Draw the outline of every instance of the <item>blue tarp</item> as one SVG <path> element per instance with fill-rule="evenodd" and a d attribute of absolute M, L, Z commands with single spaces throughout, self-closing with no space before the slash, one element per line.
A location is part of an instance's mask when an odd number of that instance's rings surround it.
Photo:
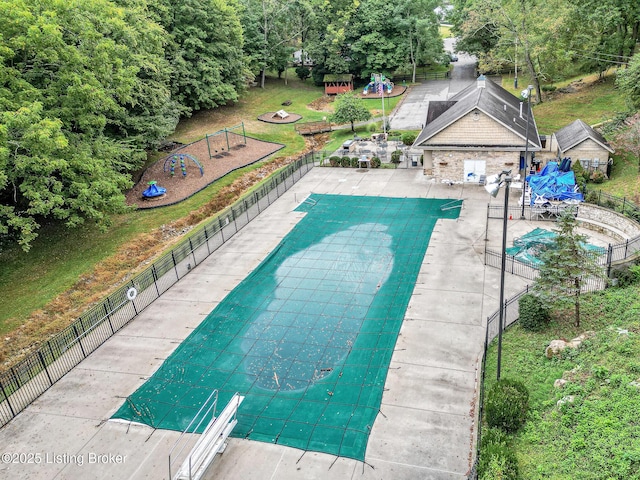
<path fill-rule="evenodd" d="M 542 198 L 547 201 L 556 200 L 564 200 L 583 201 L 583 195 L 580 193 L 576 184 L 574 172 L 570 170 L 565 172 L 560 170 L 557 162 L 549 162 L 538 175 L 529 175 L 526 179 L 531 189 L 531 205 L 538 199 Z M 566 167 L 567 163 L 563 161 Z"/>

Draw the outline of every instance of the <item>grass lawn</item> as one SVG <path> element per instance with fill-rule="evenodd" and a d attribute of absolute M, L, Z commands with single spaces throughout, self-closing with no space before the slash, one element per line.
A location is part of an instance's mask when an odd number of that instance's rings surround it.
<path fill-rule="evenodd" d="M 620 154 L 616 153 L 613 157 L 614 161 L 610 179 L 601 184 L 595 184 L 589 183 L 587 186 L 588 190 L 595 191 L 601 190 L 606 193 L 619 197 L 630 199 L 640 206 L 640 174 L 638 168 L 639 159 L 630 154 Z"/>
<path fill-rule="evenodd" d="M 534 106 L 534 112 L 540 134 L 550 134 L 571 123 L 576 119 L 580 119 L 591 126 L 614 118 L 617 113 L 624 112 L 627 108 L 623 97 L 614 86 L 614 76 L 608 76 L 604 81 L 595 83 L 589 88 L 582 89 L 573 94 L 563 96 L 556 100 L 539 104 Z"/>
<path fill-rule="evenodd" d="M 582 327 L 573 327 L 572 317 L 554 321 L 545 331 L 537 333 L 525 331 L 517 324 L 505 332 L 503 339 L 502 364 L 502 377 L 522 380 L 526 384 L 530 395 L 530 414 L 524 428 L 512 438 L 520 469 L 521 479 L 640 479 L 640 424 L 637 418 L 640 394 L 640 386 L 635 384 L 640 378 L 640 284 L 624 288 L 614 288 L 582 297 Z M 561 357 L 549 359 L 544 355 L 545 348 L 552 339 L 571 339 L 586 331 L 595 331 L 594 336 L 586 341 L 577 349 L 566 349 Z M 486 384 L 487 389 L 495 382 L 496 346 L 494 341 L 487 358 Z M 554 381 L 561 378 L 569 381 L 562 389 L 554 388 Z M 558 406 L 558 401 L 570 395 L 574 396 L 574 402 Z"/>
<path fill-rule="evenodd" d="M 556 84 L 559 87 L 568 85 L 572 81 L 582 81 L 589 86 L 580 89 L 574 93 L 561 95 L 533 106 L 534 114 L 540 135 L 548 135 L 568 125 L 578 118 L 590 125 L 594 125 L 612 119 L 619 113 L 628 110 L 624 99 L 615 86 L 615 75 L 609 74 L 603 81 L 599 81 L 597 75 L 588 75 Z M 519 77 L 519 87 L 514 89 L 512 77 L 503 77 L 502 87 L 516 96 L 520 96 L 522 90 L 527 87 L 528 81 L 527 77 Z"/>
<path fill-rule="evenodd" d="M 25 253 L 19 248 L 4 249 L 0 255 L 0 295 L 9 301 L 0 302 L 0 333 L 4 334 L 20 326 L 32 312 L 42 309 L 53 299 L 76 284 L 81 276 L 89 278 L 100 273 L 92 271 L 97 264 L 113 255 L 125 244 L 133 242 L 132 249 L 136 248 L 136 238 L 141 242 L 147 241 L 141 236 L 184 217 L 204 203 L 223 188 L 254 167 L 247 167 L 231 174 L 190 198 L 176 205 L 157 209 L 135 211 L 112 217 L 112 225 L 106 232 L 101 232 L 91 224 L 72 230 L 47 225 L 42 228 L 29 253 Z M 138 265 L 127 265 L 132 270 Z M 83 292 L 78 290 L 77 295 L 82 296 Z"/>

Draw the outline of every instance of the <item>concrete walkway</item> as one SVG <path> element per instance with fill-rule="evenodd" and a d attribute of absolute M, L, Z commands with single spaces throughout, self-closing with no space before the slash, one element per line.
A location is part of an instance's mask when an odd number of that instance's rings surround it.
<path fill-rule="evenodd" d="M 419 169 L 358 169 L 316 168 L 209 258 L 190 273 L 0 431 L 1 450 L 15 455 L 2 457 L 0 477 L 16 479 L 168 479 L 168 453 L 179 434 L 108 420 L 130 393 L 143 383 L 175 348 L 228 293 L 257 266 L 305 214 L 292 211 L 309 193 L 410 197 L 462 198 L 465 202 L 458 220 L 440 220 L 435 227 L 405 318 L 390 367 L 380 413 L 372 429 L 364 464 L 353 460 L 247 440 L 232 439 L 225 453 L 215 461 L 207 474 L 208 479 L 242 480 L 255 479 L 465 479 L 473 455 L 479 366 L 486 318 L 498 305 L 499 271 L 482 265 L 488 194 L 478 185 L 448 186 L 428 180 Z M 521 289 L 525 283 L 521 278 L 508 277 L 507 297 Z M 499 244 L 499 227 L 488 243 Z M 511 225 L 533 230 L 518 220 Z"/>
<path fill-rule="evenodd" d="M 446 100 L 460 91 L 476 80 L 476 72 L 475 68 L 476 58 L 464 53 L 457 53 L 459 61 L 452 63 L 451 75 L 449 80 L 434 80 L 411 86 L 395 110 L 390 116 L 390 125 L 393 130 L 421 130 L 426 120 L 428 102 Z M 454 38 L 446 38 L 445 43 L 445 51 L 453 53 L 455 49 Z"/>

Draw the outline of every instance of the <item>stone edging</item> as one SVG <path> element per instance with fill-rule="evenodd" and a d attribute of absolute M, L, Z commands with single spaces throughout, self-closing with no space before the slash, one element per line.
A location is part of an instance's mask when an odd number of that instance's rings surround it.
<path fill-rule="evenodd" d="M 578 213 L 577 220 L 583 227 L 597 231 L 608 235 L 615 239 L 623 242 L 629 239 L 640 236 L 640 224 L 633 220 L 617 212 L 593 204 L 583 203 L 578 206 Z"/>

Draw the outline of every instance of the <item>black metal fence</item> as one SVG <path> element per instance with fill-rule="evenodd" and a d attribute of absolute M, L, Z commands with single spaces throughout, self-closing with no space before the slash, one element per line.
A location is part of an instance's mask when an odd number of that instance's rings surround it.
<path fill-rule="evenodd" d="M 476 454 L 474 463 L 468 476 L 468 480 L 477 480 L 477 468 L 479 459 L 484 403 L 486 364 L 487 351 L 490 344 L 498 335 L 500 327 L 500 308 L 487 318 L 484 348 L 481 367 L 481 378 L 478 403 L 478 416 L 476 442 Z M 640 221 L 640 208 L 632 202 L 626 199 L 622 199 L 599 192 L 587 195 L 586 201 L 623 214 L 633 220 Z M 640 236 L 615 245 L 609 244 L 605 254 L 598 257 L 598 261 L 610 272 L 612 263 L 623 261 L 637 255 L 640 250 Z M 519 318 L 519 299 L 531 291 L 531 286 L 527 285 L 524 289 L 505 301 L 502 306 L 504 314 L 503 319 L 504 323 L 503 330 L 515 323 Z M 528 279 L 535 280 L 539 273 L 535 264 L 518 260 L 507 254 L 505 266 L 505 271 Z M 485 265 L 501 268 L 501 252 L 485 249 Z M 600 290 L 606 287 L 606 280 L 590 278 L 584 282 L 583 287 L 584 291 L 593 291 Z M 487 218 L 503 219 L 504 210 L 503 206 L 488 206 Z M 522 207 L 513 207 L 508 209 L 507 214 L 515 218 L 520 218 Z M 533 220 L 530 208 L 525 207 L 525 218 Z"/>
<path fill-rule="evenodd" d="M 622 214 L 639 222 L 640 222 L 640 207 L 630 200 L 625 197 L 622 198 L 616 197 L 601 191 L 589 191 L 585 193 L 585 201 L 617 212 Z"/>
<path fill-rule="evenodd" d="M 476 437 L 476 453 L 474 463 L 468 476 L 468 480 L 477 480 L 478 477 L 477 470 L 480 454 L 480 445 L 482 433 L 482 423 L 484 406 L 485 386 L 486 365 L 487 351 L 490 344 L 498 335 L 500 326 L 499 323 L 500 310 L 499 309 L 487 318 L 484 347 L 481 368 L 481 375 L 478 404 L 478 417 Z M 509 299 L 505 300 L 503 308 L 504 314 L 503 320 L 504 324 L 503 330 L 517 321 L 519 317 L 519 299 L 524 295 L 530 292 L 530 287 L 528 284 L 524 289 Z"/>
<path fill-rule="evenodd" d="M 616 244 L 608 244 L 606 252 L 598 257 L 598 263 L 603 266 L 608 277 L 614 264 L 623 262 L 637 256 L 640 251 L 640 235 Z M 525 262 L 507 254 L 505 271 L 534 281 L 538 275 L 538 266 L 532 263 Z M 622 214 L 635 221 L 640 217 L 640 210 L 635 204 L 624 199 L 618 199 L 609 195 L 603 194 L 601 198 L 606 199 L 607 204 L 598 204 Z M 485 248 L 485 264 L 497 268 L 501 268 L 501 253 L 496 250 Z M 504 207 L 489 205 L 487 211 L 487 230 L 489 219 L 503 219 Z M 591 291 L 603 288 L 603 280 L 589 279 L 585 284 L 585 290 Z M 512 218 L 520 218 L 521 212 L 521 207 L 508 210 L 507 214 Z M 533 221 L 540 219 L 531 214 L 530 207 L 525 207 L 525 217 Z M 610 204 L 620 208 L 610 208 Z M 637 218 L 634 212 L 639 212 Z"/>
<path fill-rule="evenodd" d="M 39 349 L 5 372 L 0 373 L 0 427 L 2 427 L 142 311 L 228 240 L 303 177 L 319 159 L 317 153 L 311 152 L 289 165 L 257 190 L 245 196 L 184 239 L 173 249 L 85 313 L 72 324 L 42 345 Z"/>

